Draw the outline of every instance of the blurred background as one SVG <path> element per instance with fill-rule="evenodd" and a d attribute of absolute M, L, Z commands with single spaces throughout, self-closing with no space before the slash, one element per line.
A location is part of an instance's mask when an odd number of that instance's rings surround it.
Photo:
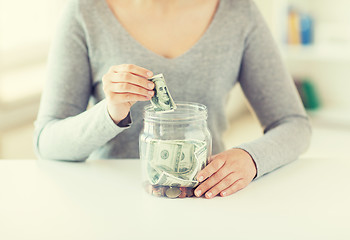
<path fill-rule="evenodd" d="M 346 0 L 254 0 L 262 12 L 279 46 L 287 67 L 292 75 L 312 122 L 314 131 L 311 147 L 305 155 L 312 157 L 339 156 L 344 157 L 346 148 L 350 140 L 350 99 L 349 95 L 350 83 L 350 15 L 348 11 L 350 7 L 350 1 Z M 31 159 L 35 158 L 32 141 L 34 127 L 33 123 L 36 117 L 39 105 L 40 97 L 45 82 L 46 61 L 49 48 L 62 9 L 67 0 L 52 0 L 10 1 L 0 0 L 0 159 Z M 224 140 L 227 147 L 251 140 L 261 135 L 262 131 L 254 115 L 245 100 L 239 86 L 232 91 L 226 107 L 230 123 L 230 129 L 226 132 Z"/>

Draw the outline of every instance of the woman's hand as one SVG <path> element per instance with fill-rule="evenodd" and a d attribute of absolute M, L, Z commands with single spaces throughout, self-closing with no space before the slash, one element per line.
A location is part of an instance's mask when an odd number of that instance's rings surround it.
<path fill-rule="evenodd" d="M 253 160 L 249 154 L 245 151 L 240 149 L 230 149 L 219 154 L 212 156 L 210 163 L 201 171 L 198 174 L 197 178 L 199 182 L 203 182 L 195 189 L 195 195 L 199 197 L 204 194 L 206 198 L 212 198 L 219 194 L 223 197 L 230 195 L 246 187 L 253 179 L 256 175 L 256 169 L 255 164 Z"/>
<path fill-rule="evenodd" d="M 129 112 L 132 105 L 139 101 L 147 101 L 151 99 L 154 93 L 154 83 L 147 79 L 153 76 L 152 72 L 144 68 L 131 64 L 123 64 L 119 65 L 110 67 L 109 71 L 104 75 L 102 79 L 103 85 L 103 90 L 105 94 L 107 102 L 108 111 L 113 121 L 117 124 L 127 116 Z"/>

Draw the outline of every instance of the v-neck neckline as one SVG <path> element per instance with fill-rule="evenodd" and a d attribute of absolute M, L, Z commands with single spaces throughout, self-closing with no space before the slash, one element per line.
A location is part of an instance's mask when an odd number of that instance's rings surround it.
<path fill-rule="evenodd" d="M 116 27 L 121 30 L 117 32 L 123 34 L 129 41 L 132 44 L 141 51 L 145 52 L 150 55 L 162 61 L 176 61 L 180 59 L 184 58 L 192 53 L 202 45 L 206 41 L 211 38 L 211 32 L 213 32 L 217 25 L 224 7 L 222 3 L 226 0 L 219 0 L 218 5 L 215 12 L 209 25 L 204 32 L 196 42 L 188 49 L 180 55 L 173 58 L 168 58 L 161 55 L 151 50 L 143 45 L 130 34 L 120 22 L 114 14 L 112 10 L 109 6 L 106 0 L 102 0 L 99 2 L 103 2 L 102 6 L 106 13 L 106 17 L 108 18 L 108 22 L 110 22 L 112 26 L 110 27 Z"/>

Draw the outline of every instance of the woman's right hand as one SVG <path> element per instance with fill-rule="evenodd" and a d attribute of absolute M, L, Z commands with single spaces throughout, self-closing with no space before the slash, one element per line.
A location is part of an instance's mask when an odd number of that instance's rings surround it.
<path fill-rule="evenodd" d="M 109 71 L 102 77 L 103 89 L 106 97 L 108 110 L 109 114 L 115 123 L 117 124 L 127 116 L 129 112 L 132 105 L 139 101 L 147 101 L 151 99 L 154 93 L 154 83 L 147 79 L 153 76 L 152 72 L 144 68 L 131 64 L 123 64 L 110 67 Z"/>

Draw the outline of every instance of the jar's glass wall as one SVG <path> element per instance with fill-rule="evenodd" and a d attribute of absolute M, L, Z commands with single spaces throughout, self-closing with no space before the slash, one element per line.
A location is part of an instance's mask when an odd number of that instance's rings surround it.
<path fill-rule="evenodd" d="M 140 157 L 142 162 L 143 178 L 146 191 L 155 196 L 163 196 L 172 198 L 193 197 L 193 189 L 199 184 L 196 179 L 198 172 L 206 166 L 211 153 L 212 145 L 210 133 L 207 126 L 207 111 L 204 105 L 193 103 L 178 103 L 177 108 L 174 112 L 166 113 L 155 113 L 151 106 L 146 106 L 144 114 L 144 128 L 140 135 Z"/>

